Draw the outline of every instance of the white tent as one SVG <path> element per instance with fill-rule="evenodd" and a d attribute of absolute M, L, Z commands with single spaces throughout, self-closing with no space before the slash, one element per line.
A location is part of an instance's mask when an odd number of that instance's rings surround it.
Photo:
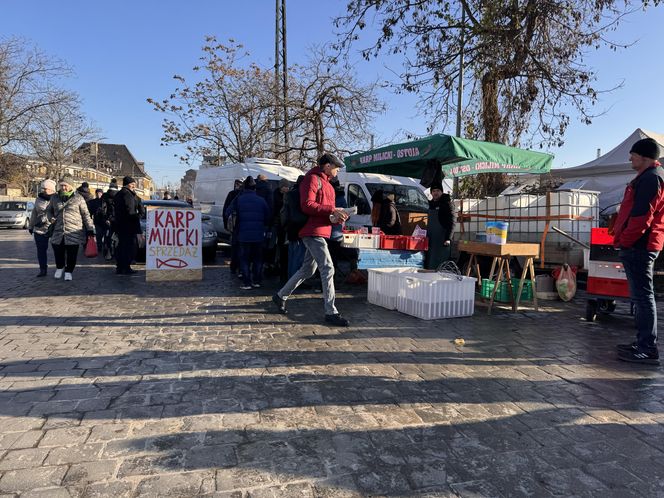
<path fill-rule="evenodd" d="M 616 147 L 607 153 L 594 160 L 578 166 L 569 168 L 551 169 L 552 177 L 563 178 L 567 183 L 560 188 L 563 189 L 574 188 L 601 192 L 599 200 L 600 210 L 604 214 L 615 212 L 617 204 L 621 201 L 626 185 L 634 178 L 635 172 L 631 168 L 631 164 L 629 160 L 629 152 L 633 144 L 637 141 L 644 138 L 652 138 L 659 143 L 661 153 L 664 153 L 664 135 L 652 132 L 638 128 Z"/>

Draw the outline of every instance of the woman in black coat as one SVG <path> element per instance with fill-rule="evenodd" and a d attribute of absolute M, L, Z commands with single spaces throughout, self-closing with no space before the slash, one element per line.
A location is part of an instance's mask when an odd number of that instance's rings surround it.
<path fill-rule="evenodd" d="M 426 266 L 427 269 L 437 269 L 439 265 L 447 261 L 451 258 L 451 241 L 455 223 L 455 216 L 453 203 L 449 194 L 443 193 L 442 185 L 438 184 L 434 184 L 430 188 L 432 199 L 429 203 L 428 223 L 427 234 L 429 238 L 429 247 Z"/>

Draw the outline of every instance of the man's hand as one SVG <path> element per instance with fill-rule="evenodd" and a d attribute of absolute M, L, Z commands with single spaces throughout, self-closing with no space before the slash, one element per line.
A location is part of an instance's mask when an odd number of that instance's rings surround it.
<path fill-rule="evenodd" d="M 445 246 L 450 246 L 451 242 L 450 240 L 446 240 L 443 244 Z"/>
<path fill-rule="evenodd" d="M 137 234 L 137 241 L 140 246 L 142 246 L 145 242 L 145 236 L 142 234 Z"/>
<path fill-rule="evenodd" d="M 335 208 L 333 212 L 334 217 L 339 221 L 336 222 L 340 223 L 346 221 L 349 217 L 348 215 L 343 208 Z"/>

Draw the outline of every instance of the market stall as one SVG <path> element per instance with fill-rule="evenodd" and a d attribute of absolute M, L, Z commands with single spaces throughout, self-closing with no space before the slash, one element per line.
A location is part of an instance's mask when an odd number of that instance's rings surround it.
<path fill-rule="evenodd" d="M 532 174 L 542 174 L 550 171 L 553 155 L 521 149 L 500 144 L 466 139 L 440 134 L 436 134 L 419 140 L 387 146 L 345 157 L 346 171 L 353 172 L 378 173 L 419 178 L 425 187 L 442 182 L 442 178 L 461 177 L 483 173 Z M 508 275 L 504 258 L 499 255 L 497 264 L 500 266 L 493 289 L 497 289 L 504 277 Z M 531 259 L 539 254 L 536 244 L 528 258 L 527 269 L 534 272 Z M 525 270 L 516 299 L 513 303 L 517 308 L 525 274 Z M 429 246 L 438 242 L 430 239 Z M 495 293 L 491 294 L 491 305 Z M 497 256 L 490 251 L 493 257 Z"/>

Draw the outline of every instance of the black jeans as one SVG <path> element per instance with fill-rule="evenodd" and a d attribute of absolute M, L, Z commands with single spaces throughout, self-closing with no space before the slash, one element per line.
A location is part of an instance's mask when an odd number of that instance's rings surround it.
<path fill-rule="evenodd" d="M 116 258 L 116 267 L 117 271 L 121 272 L 129 270 L 135 254 L 136 244 L 136 234 L 125 234 L 121 232 L 118 232 L 118 242 Z"/>
<path fill-rule="evenodd" d="M 80 246 L 79 244 L 71 245 L 65 245 L 64 239 L 59 245 L 52 244 L 54 254 L 56 263 L 56 268 L 60 269 L 64 268 L 66 273 L 72 273 L 76 265 L 78 252 Z"/>
<path fill-rule="evenodd" d="M 262 280 L 263 264 L 263 242 L 240 242 L 240 266 L 243 276 L 244 285 L 248 286 L 252 284 L 260 284 Z M 250 272 L 250 266 L 252 271 Z"/>
<path fill-rule="evenodd" d="M 46 272 L 48 266 L 47 262 L 48 262 L 47 250 L 48 248 L 49 238 L 42 234 L 34 233 L 34 238 L 37 249 L 37 253 L 39 265 L 41 271 Z"/>
<path fill-rule="evenodd" d="M 652 353 L 657 351 L 657 314 L 653 278 L 654 262 L 660 251 L 650 251 L 643 249 L 630 248 L 620 250 L 620 257 L 627 277 L 631 299 L 634 304 L 635 312 L 635 324 L 637 331 L 637 346 L 639 352 Z"/>

